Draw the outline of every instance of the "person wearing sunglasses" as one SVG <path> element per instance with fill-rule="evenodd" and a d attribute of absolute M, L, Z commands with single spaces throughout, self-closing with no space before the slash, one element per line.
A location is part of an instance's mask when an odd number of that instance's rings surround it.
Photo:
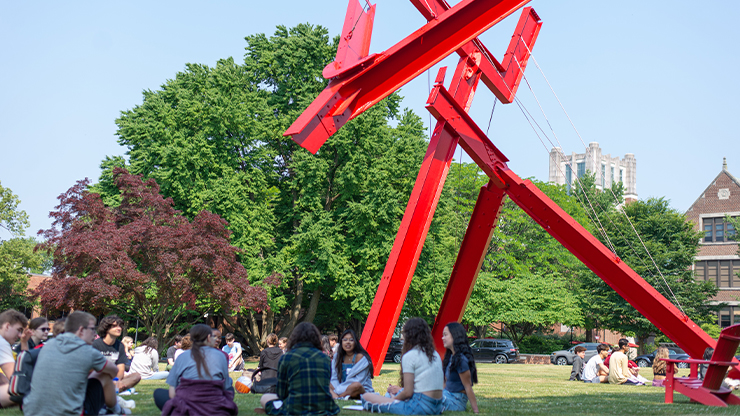
<path fill-rule="evenodd" d="M 32 332 L 31 338 L 24 341 L 24 337 L 21 337 L 21 342 L 13 347 L 14 351 L 18 354 L 22 351 L 31 350 L 43 344 L 48 339 L 50 328 L 48 320 L 43 317 L 38 317 L 31 320 L 28 327 Z"/>

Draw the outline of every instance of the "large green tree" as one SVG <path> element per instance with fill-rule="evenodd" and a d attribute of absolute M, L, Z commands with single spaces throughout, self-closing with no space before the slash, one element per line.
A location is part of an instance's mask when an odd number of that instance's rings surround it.
<path fill-rule="evenodd" d="M 291 29 L 279 26 L 272 37 L 261 34 L 248 36 L 244 64 L 238 64 L 231 58 L 219 61 L 215 67 L 191 64 L 156 91 L 145 91 L 142 104 L 122 113 L 117 121 L 119 141 L 127 150 L 129 162 L 117 156 L 103 160 L 101 180 L 94 188 L 107 204 L 116 205 L 119 200 L 111 180 L 113 167 L 126 166 L 131 172 L 156 179 L 162 190 L 188 218 L 205 208 L 225 218 L 233 235 L 231 243 L 244 250 L 243 263 L 249 272 L 251 283 L 265 288 L 269 294 L 269 308 L 262 311 L 222 308 L 218 311 L 245 336 L 252 350 L 259 351 L 268 333 L 288 334 L 299 321 L 314 321 L 322 326 L 351 325 L 360 331 L 378 284 L 426 146 L 423 122 L 418 116 L 399 107 L 401 97 L 395 93 L 350 122 L 328 140 L 315 156 L 281 135 L 327 84 L 320 71 L 333 59 L 337 44 L 323 27 L 301 24 Z M 435 218 L 409 296 L 412 314 L 434 314 L 443 288 L 430 292 L 428 285 L 436 279 L 442 288 L 455 247 L 444 220 L 451 209 L 446 196 Z M 275 274 L 282 276 L 279 288 L 261 284 Z"/>
<path fill-rule="evenodd" d="M 13 235 L 22 235 L 25 229 L 29 227 L 28 217 L 25 211 L 19 209 L 20 199 L 12 193 L 11 189 L 3 187 L 0 182 L 0 228 L 4 229 Z"/>

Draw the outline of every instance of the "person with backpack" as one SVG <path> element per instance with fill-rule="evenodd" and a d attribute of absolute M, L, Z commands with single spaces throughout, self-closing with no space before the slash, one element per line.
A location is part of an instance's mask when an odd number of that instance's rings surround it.
<path fill-rule="evenodd" d="M 186 414 L 209 415 L 238 414 L 238 406 L 233 402 L 234 390 L 229 373 L 227 357 L 220 351 L 212 346 L 212 332 L 210 326 L 203 324 L 195 324 L 190 331 L 191 349 L 186 350 L 176 359 L 175 363 L 166 380 L 169 389 L 156 389 L 153 394 L 154 401 L 157 407 L 162 410 L 162 415 L 182 415 Z"/>
<path fill-rule="evenodd" d="M 65 322 L 65 333 L 55 337 L 45 343 L 43 348 L 27 353 L 39 352 L 33 368 L 30 390 L 23 399 L 23 412 L 28 415 L 49 416 L 64 415 L 99 414 L 102 409 L 115 414 L 126 414 L 127 409 L 122 409 L 118 403 L 113 379 L 118 373 L 117 367 L 103 356 L 101 352 L 92 347 L 96 332 L 96 319 L 91 314 L 76 310 L 68 316 Z"/>
<path fill-rule="evenodd" d="M 11 400 L 7 388 L 9 380 L 13 376 L 15 361 L 15 356 L 10 345 L 15 342 L 19 337 L 29 339 L 32 333 L 28 330 L 24 330 L 28 322 L 27 318 L 17 310 L 9 309 L 0 314 L 0 369 L 4 375 L 0 374 L 0 408 L 14 406 L 16 403 Z"/>

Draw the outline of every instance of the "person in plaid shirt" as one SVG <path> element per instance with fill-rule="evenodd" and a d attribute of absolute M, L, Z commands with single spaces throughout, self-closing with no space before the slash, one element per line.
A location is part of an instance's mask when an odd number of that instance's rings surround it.
<path fill-rule="evenodd" d="M 261 399 L 261 404 L 267 414 L 278 415 L 334 415 L 339 413 L 340 409 L 334 401 L 330 391 L 330 380 L 331 376 L 330 359 L 321 351 L 321 336 L 317 327 L 313 323 L 303 322 L 296 326 L 289 339 L 287 347 L 288 352 L 281 357 L 278 364 L 278 375 L 277 394 L 264 394 Z"/>

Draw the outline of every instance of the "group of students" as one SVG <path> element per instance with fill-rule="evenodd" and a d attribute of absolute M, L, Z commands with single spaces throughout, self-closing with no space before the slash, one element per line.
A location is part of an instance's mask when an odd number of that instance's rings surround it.
<path fill-rule="evenodd" d="M 445 326 L 442 340 L 447 352 L 443 360 L 436 351 L 429 326 L 422 318 L 412 318 L 406 322 L 403 328 L 403 347 L 399 385 L 390 385 L 383 396 L 375 392 L 372 385 L 373 365 L 368 354 L 361 345 L 355 332 L 350 329 L 343 332 L 330 363 L 319 330 L 312 323 L 300 323 L 293 331 L 288 341 L 286 353 L 280 358 L 277 370 L 277 392 L 265 394 L 261 397 L 262 412 L 273 415 L 314 414 L 334 415 L 341 411 L 335 400 L 350 399 L 361 399 L 363 409 L 371 412 L 407 415 L 441 414 L 444 410 L 457 411 L 465 410 L 469 401 L 474 412 L 478 413 L 477 402 L 472 387 L 477 381 L 477 371 L 465 330 L 461 324 L 454 322 Z"/>
<path fill-rule="evenodd" d="M 587 383 L 604 383 L 630 385 L 644 385 L 648 380 L 639 374 L 639 368 L 634 361 L 629 360 L 627 353 L 632 344 L 626 338 L 622 338 L 613 350 L 606 344 L 601 344 L 596 347 L 597 354 L 592 357 L 584 364 L 586 347 L 577 346 L 573 349 L 576 355 L 571 372 L 570 380 L 583 381 Z M 652 386 L 662 387 L 666 376 L 666 363 L 663 359 L 669 358 L 669 350 L 661 345 L 656 352 L 652 367 L 653 373 Z"/>
<path fill-rule="evenodd" d="M 129 414 L 117 393 L 133 387 L 142 379 L 166 379 L 167 389 L 154 389 L 153 400 L 163 414 L 238 414 L 238 408 L 234 401 L 234 389 L 230 375 L 231 354 L 217 348 L 220 342 L 220 332 L 204 324 L 194 325 L 186 336 L 175 340 L 172 363 L 168 360 L 169 371 L 159 372 L 156 339 L 148 338 L 129 355 L 125 345 L 119 339 L 124 322 L 116 316 L 105 317 L 97 325 L 95 316 L 82 311 L 72 312 L 62 323 L 56 321 L 53 339 L 48 339 L 49 326 L 46 320 L 33 322 L 29 327 L 27 318 L 19 311 L 9 310 L 0 314 L 0 371 L 0 408 L 13 406 L 8 393 L 8 380 L 13 374 L 15 359 L 11 344 L 20 338 L 22 349 L 40 348 L 35 363 L 29 391 L 22 400 L 22 409 L 27 415 Z M 420 318 L 412 318 L 403 327 L 404 346 L 399 385 L 390 385 L 384 396 L 375 393 L 372 385 L 373 363 L 352 329 L 343 332 L 331 358 L 325 354 L 318 328 L 310 323 L 302 323 L 296 326 L 289 339 L 279 340 L 273 333 L 268 338 L 268 347 L 261 353 L 260 366 L 276 368 L 276 394 L 266 394 L 261 397 L 262 412 L 279 415 L 296 414 L 334 415 L 340 412 L 336 400 L 360 398 L 364 409 L 375 412 L 401 414 L 441 414 L 444 410 L 464 411 L 469 401 L 474 412 L 479 413 L 472 386 L 477 382 L 477 371 L 465 330 L 460 323 L 452 322 L 445 327 L 442 340 L 446 350 L 443 360 L 436 351 L 428 324 Z M 234 340 L 227 336 L 229 350 L 235 350 Z"/>

